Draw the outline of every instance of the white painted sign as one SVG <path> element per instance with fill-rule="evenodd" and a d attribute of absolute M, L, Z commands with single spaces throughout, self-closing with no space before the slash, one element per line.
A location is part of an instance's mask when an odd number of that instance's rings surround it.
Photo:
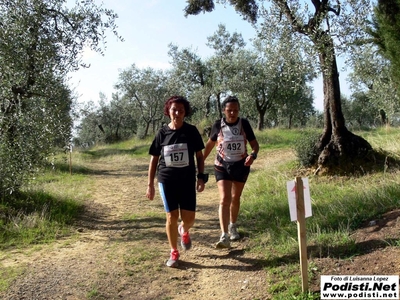
<path fill-rule="evenodd" d="M 297 217 L 296 196 L 296 192 L 295 181 L 288 181 L 287 184 L 287 190 L 288 196 L 289 206 L 291 221 L 297 221 Z M 309 187 L 308 178 L 302 178 L 303 184 L 304 194 L 305 216 L 306 218 L 312 216 L 311 204 L 311 200 Z"/>

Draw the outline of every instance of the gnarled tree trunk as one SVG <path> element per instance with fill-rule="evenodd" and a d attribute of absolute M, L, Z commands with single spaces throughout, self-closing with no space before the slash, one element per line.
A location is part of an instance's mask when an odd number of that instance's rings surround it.
<path fill-rule="evenodd" d="M 342 112 L 341 105 L 340 85 L 335 52 L 332 39 L 329 35 L 325 34 L 324 38 L 325 44 L 321 47 L 319 47 L 320 51 L 319 57 L 320 63 L 323 68 L 324 115 L 324 130 L 316 146 L 318 155 L 315 162 L 320 167 L 337 173 L 338 169 L 347 172 L 352 172 L 355 168 L 359 168 L 358 163 L 368 158 L 368 154 L 372 148 L 370 144 L 363 138 L 354 134 L 347 129 L 345 125 L 345 120 Z"/>
<path fill-rule="evenodd" d="M 291 5 L 298 1 L 277 0 L 273 0 L 273 2 L 280 11 L 280 15 L 285 15 L 293 31 L 307 36 L 311 39 L 319 54 L 320 65 L 323 71 L 324 105 L 324 130 L 316 146 L 317 153 L 314 158 L 314 162 L 318 169 L 324 168 L 326 170 L 337 174 L 351 172 L 362 169 L 366 162 L 368 163 L 370 159 L 370 153 L 373 153 L 371 145 L 363 138 L 353 134 L 346 128 L 341 106 L 340 86 L 333 40 L 330 34 L 330 25 L 328 14 L 334 14 L 340 17 L 342 4 L 338 1 L 312 0 L 311 2 L 315 9 L 314 13 L 304 14 L 308 16 L 308 20 L 299 17 L 302 13 L 297 12 L 298 5 Z M 265 1 L 247 0 L 242 0 L 238 1 L 229 1 L 236 9 L 253 22 L 257 21 L 258 13 L 258 2 L 262 3 Z M 186 13 L 195 15 L 201 12 L 210 11 L 214 9 L 214 1 L 191 0 L 185 9 Z"/>

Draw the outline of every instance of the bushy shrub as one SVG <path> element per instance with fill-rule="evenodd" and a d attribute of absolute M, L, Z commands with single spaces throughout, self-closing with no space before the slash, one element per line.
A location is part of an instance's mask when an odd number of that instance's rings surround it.
<path fill-rule="evenodd" d="M 317 131 L 305 131 L 301 133 L 299 138 L 295 141 L 294 146 L 294 150 L 296 154 L 298 160 L 302 166 L 307 167 L 311 166 L 315 163 L 317 158 L 318 158 L 318 154 L 316 150 L 316 144 L 318 141 L 321 134 Z"/>

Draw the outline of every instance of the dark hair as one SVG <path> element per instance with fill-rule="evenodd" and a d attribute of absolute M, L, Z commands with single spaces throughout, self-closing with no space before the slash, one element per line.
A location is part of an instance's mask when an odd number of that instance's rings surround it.
<path fill-rule="evenodd" d="M 166 116 L 170 116 L 169 111 L 173 103 L 180 103 L 184 105 L 185 113 L 185 117 L 190 115 L 191 113 L 191 109 L 189 101 L 184 97 L 182 96 L 177 96 L 175 95 L 171 97 L 165 102 L 164 109 L 164 115 Z"/>
<path fill-rule="evenodd" d="M 239 108 L 240 110 L 240 104 L 238 98 L 235 96 L 228 96 L 227 99 L 226 97 L 222 103 L 222 108 L 224 109 L 226 107 L 227 103 L 231 103 L 230 102 L 234 103 L 238 103 Z"/>

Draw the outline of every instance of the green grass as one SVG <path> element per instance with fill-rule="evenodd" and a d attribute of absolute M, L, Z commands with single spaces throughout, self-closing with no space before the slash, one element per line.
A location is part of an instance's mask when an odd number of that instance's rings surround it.
<path fill-rule="evenodd" d="M 13 194 L 6 197 L 0 203 L 0 250 L 10 246 L 17 247 L 22 247 L 33 244 L 48 243 L 60 236 L 68 234 L 70 225 L 76 217 L 80 215 L 83 200 L 89 197 L 89 192 L 92 182 L 90 176 L 95 170 L 90 170 L 90 162 L 95 159 L 99 160 L 112 158 L 117 159 L 126 155 L 147 156 L 151 138 L 146 139 L 134 139 L 110 145 L 97 146 L 87 150 L 74 149 L 72 153 L 60 154 L 55 157 L 44 170 L 17 194 Z"/>
<path fill-rule="evenodd" d="M 276 129 L 269 129 L 271 130 L 259 131 L 255 132 L 257 139 L 260 145 L 260 149 L 284 149 L 293 147 L 296 140 L 301 137 L 303 130 Z"/>
<path fill-rule="evenodd" d="M 59 197 L 50 194 L 50 193 L 38 190 L 36 191 L 31 189 L 20 193 L 8 200 L 13 202 L 4 202 L 0 205 L 0 209 L 4 212 L 5 217 L 1 219 L 0 224 L 1 228 L 0 239 L 0 251 L 10 247 L 23 247 L 28 245 L 52 242 L 59 237 L 70 234 L 70 229 L 68 225 L 72 224 L 75 217 L 79 215 L 82 207 L 81 203 L 71 198 Z"/>
<path fill-rule="evenodd" d="M 96 298 L 99 294 L 97 287 L 91 287 L 93 288 L 89 291 L 87 293 L 86 297 L 89 299 Z"/>
<path fill-rule="evenodd" d="M 125 142 L 78 151 L 58 156 L 53 163 L 17 195 L 12 195 L 0 203 L 0 252 L 10 248 L 22 248 L 32 245 L 50 243 L 60 237 L 72 234 L 71 225 L 81 212 L 83 199 L 90 197 L 89 191 L 92 184 L 90 162 L 94 160 L 109 159 L 121 159 L 125 156 L 146 157 L 152 138 L 143 140 L 133 139 Z M 268 292 L 273 295 L 273 299 L 317 299 L 317 295 L 301 293 L 301 288 L 296 223 L 290 221 L 286 187 L 286 182 L 294 179 L 298 166 L 295 160 L 251 173 L 244 191 L 240 215 L 241 231 L 252 238 L 249 250 L 263 255 L 265 261 L 264 268 L 268 275 Z M 310 257 L 331 257 L 350 258 L 361 251 L 350 235 L 365 222 L 378 217 L 387 211 L 400 207 L 400 172 L 392 170 L 384 172 L 382 167 L 382 173 L 368 174 L 363 176 L 351 177 L 334 176 L 324 177 L 309 176 L 309 181 L 313 215 L 306 220 L 307 228 L 307 241 L 311 250 Z M 256 133 L 263 155 L 279 150 L 292 149 L 296 140 L 302 136 L 302 130 L 274 129 Z M 375 148 L 380 148 L 400 157 L 400 129 L 392 128 L 355 132 L 364 137 Z M 151 265 L 145 263 L 160 254 L 144 248 L 136 248 L 125 256 L 125 262 L 129 266 L 127 272 L 136 272 L 138 263 L 146 269 Z M 5 269 L 0 272 L 0 290 L 4 290 L 8 284 L 20 271 Z M 149 213 L 125 216 L 126 219 L 136 223 L 141 217 L 154 218 L 163 218 L 162 214 Z M 88 292 L 87 298 L 96 297 L 98 291 L 94 288 Z M 388 242 L 399 247 L 400 241 L 388 241 Z M 309 266 L 309 278 L 313 277 L 312 266 Z M 160 266 L 151 266 L 156 269 Z"/>
<path fill-rule="evenodd" d="M 18 269 L 14 267 L 4 267 L 0 269 L 0 291 L 2 291 L 6 290 L 11 282 L 18 276 L 22 273 L 23 273 L 23 270 L 22 269 Z"/>
<path fill-rule="evenodd" d="M 368 131 L 356 132 L 358 134 L 368 141 L 372 146 L 373 148 L 378 149 L 382 149 L 387 151 L 393 154 L 400 159 L 400 153 L 399 144 L 400 132 L 398 128 L 386 127 L 382 127 L 384 128 L 379 128 L 375 130 Z"/>
<path fill-rule="evenodd" d="M 145 139 L 134 138 L 127 141 L 116 143 L 109 145 L 100 145 L 93 147 L 89 149 L 83 149 L 80 151 L 86 159 L 96 159 L 104 157 L 119 155 L 131 155 L 143 157 L 144 156 L 148 156 L 149 145 L 150 145 L 152 141 L 152 137 L 148 137 Z"/>
<path fill-rule="evenodd" d="M 126 271 L 129 276 L 138 275 L 143 272 L 149 272 L 149 270 L 153 270 L 158 272 L 162 270 L 161 265 L 159 264 L 154 264 L 154 259 L 161 255 L 158 250 L 153 248 L 143 245 L 131 249 L 129 252 L 124 255 L 124 259 L 126 266 Z"/>
<path fill-rule="evenodd" d="M 362 250 L 351 237 L 352 232 L 369 220 L 373 220 L 389 210 L 400 207 L 400 174 L 399 169 L 384 173 L 382 167 L 382 173 L 368 174 L 364 176 L 352 177 L 331 176 L 327 177 L 308 176 L 312 205 L 312 217 L 306 219 L 307 233 L 307 243 L 310 249 L 308 254 L 312 257 L 326 257 L 351 258 Z M 281 167 L 253 172 L 250 176 L 243 193 L 240 216 L 241 228 L 250 236 L 253 243 L 251 250 L 263 254 L 265 258 L 266 270 L 270 276 L 269 291 L 275 299 L 314 299 L 315 295 L 302 295 L 301 289 L 297 235 L 297 224 L 290 219 L 286 182 L 294 180 L 297 164 L 286 164 L 284 169 Z M 379 147 L 396 155 L 400 154 L 400 130 L 391 128 L 365 132 L 355 133 L 362 136 L 375 147 Z M 283 130 L 280 138 L 280 131 L 275 130 L 258 133 L 264 141 L 277 141 L 279 149 L 289 148 L 299 132 L 290 134 Z M 400 241 L 386 241 L 390 245 L 398 246 Z"/>

